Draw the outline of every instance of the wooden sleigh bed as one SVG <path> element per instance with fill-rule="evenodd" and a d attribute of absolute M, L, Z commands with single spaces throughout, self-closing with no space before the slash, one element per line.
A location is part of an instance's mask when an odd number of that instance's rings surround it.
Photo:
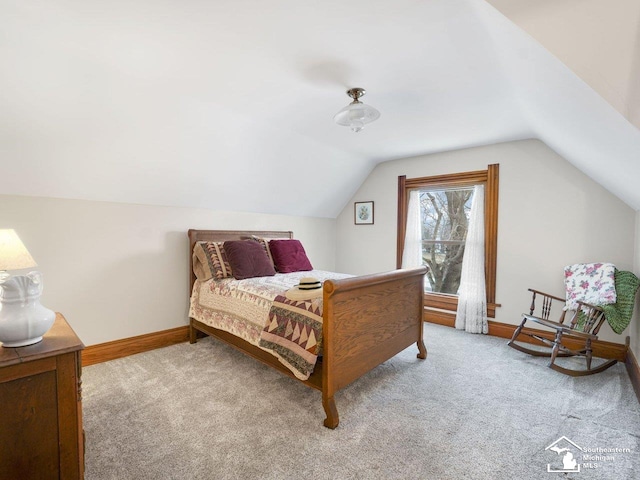
<path fill-rule="evenodd" d="M 326 416 L 324 426 L 333 429 L 339 425 L 339 416 L 334 397 L 336 392 L 411 345 L 416 343 L 419 359 L 425 359 L 427 354 L 423 341 L 423 281 L 426 268 L 421 267 L 337 280 L 326 280 L 323 285 L 322 352 L 312 373 L 307 380 L 296 379 L 322 393 L 322 403 Z M 198 337 L 204 334 L 217 338 L 291 377 L 297 378 L 270 353 L 226 331 L 209 326 L 190 317 L 190 342 L 195 343 Z M 225 231 L 192 229 L 188 231 L 190 247 L 190 259 L 196 242 L 218 242 L 247 239 L 253 236 L 269 239 L 293 238 L 292 232 L 274 231 Z M 190 264 L 190 293 L 196 280 L 191 259 Z"/>

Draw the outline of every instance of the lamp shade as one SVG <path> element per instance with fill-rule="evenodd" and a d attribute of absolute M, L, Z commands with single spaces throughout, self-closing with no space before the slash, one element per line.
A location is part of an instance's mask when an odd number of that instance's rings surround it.
<path fill-rule="evenodd" d="M 362 102 L 358 99 L 366 93 L 364 89 L 357 87 L 347 90 L 347 95 L 353 98 L 353 102 L 340 110 L 334 117 L 334 122 L 343 126 L 349 126 L 353 132 L 357 132 L 361 131 L 365 125 L 374 121 L 380 117 L 380 112 L 374 108 Z"/>
<path fill-rule="evenodd" d="M 359 102 L 353 102 L 342 109 L 335 115 L 334 120 L 337 124 L 350 127 L 355 132 L 362 130 L 366 124 L 370 123 L 380 117 L 380 113 L 374 108 L 366 104 Z"/>
<path fill-rule="evenodd" d="M 0 271 L 12 270 L 28 268 L 36 266 L 37 264 L 21 241 L 14 229 L 0 229 Z"/>

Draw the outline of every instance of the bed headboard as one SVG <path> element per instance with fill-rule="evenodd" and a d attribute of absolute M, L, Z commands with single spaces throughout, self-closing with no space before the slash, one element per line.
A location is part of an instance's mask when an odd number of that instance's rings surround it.
<path fill-rule="evenodd" d="M 190 295 L 196 278 L 193 272 L 193 250 L 195 243 L 200 241 L 223 242 L 229 240 L 243 240 L 248 239 L 254 236 L 271 239 L 278 238 L 293 238 L 293 232 L 289 231 L 240 231 L 218 230 L 206 230 L 188 229 L 189 245 L 189 274 L 190 282 L 189 295 Z"/>

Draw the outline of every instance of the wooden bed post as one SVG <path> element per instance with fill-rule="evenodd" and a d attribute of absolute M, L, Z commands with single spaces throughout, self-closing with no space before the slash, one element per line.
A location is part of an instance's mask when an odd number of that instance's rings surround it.
<path fill-rule="evenodd" d="M 339 423 L 339 416 L 334 398 L 334 394 L 336 390 L 334 383 L 333 361 L 332 341 L 335 331 L 335 322 L 331 321 L 323 321 L 323 359 L 322 382 L 322 403 L 326 416 L 324 422 L 324 426 L 331 429 L 335 429 Z M 332 281 L 325 281 L 323 285 L 323 319 L 328 319 L 333 318 L 334 310 L 334 305 L 330 298 L 334 290 L 335 286 Z"/>
<path fill-rule="evenodd" d="M 193 344 L 197 342 L 197 331 L 194 326 L 194 320 L 190 318 L 189 321 L 189 344 Z"/>
<path fill-rule="evenodd" d="M 422 324 L 420 327 L 419 340 L 417 341 L 417 345 L 419 352 L 417 355 L 417 358 L 422 359 L 426 359 L 427 357 L 427 352 L 426 347 L 423 340 L 423 333 Z"/>
<path fill-rule="evenodd" d="M 323 347 L 322 392 L 323 406 L 327 417 L 323 424 L 329 428 L 336 428 L 340 422 L 334 398 L 335 393 L 380 364 L 415 343 L 419 351 L 417 358 L 426 359 L 427 353 L 423 340 L 423 285 L 426 266 L 358 277 L 325 281 L 323 285 Z"/>

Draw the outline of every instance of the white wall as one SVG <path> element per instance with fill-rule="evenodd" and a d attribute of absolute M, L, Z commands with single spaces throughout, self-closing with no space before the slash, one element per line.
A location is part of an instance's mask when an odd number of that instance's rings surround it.
<path fill-rule="evenodd" d="M 186 325 L 188 308 L 188 247 L 187 230 L 191 228 L 233 230 L 292 230 L 295 237 L 302 241 L 315 268 L 334 270 L 335 248 L 335 220 L 216 211 L 212 210 L 146 206 L 126 204 L 0 195 L 0 228 L 14 228 L 38 264 L 37 269 L 44 273 L 43 305 L 53 310 L 62 312 L 85 344 L 90 345 Z"/>
<path fill-rule="evenodd" d="M 529 287 L 563 296 L 563 266 L 574 263 L 604 261 L 615 263 L 619 269 L 630 270 L 634 265 L 635 211 L 597 184 L 538 140 L 525 140 L 392 161 L 378 165 L 365 181 L 337 219 L 337 270 L 359 274 L 394 269 L 396 264 L 397 176 L 405 175 L 409 178 L 485 169 L 488 164 L 500 163 L 499 215 L 496 301 L 503 306 L 497 310 L 495 321 L 517 325 L 530 302 Z M 353 201 L 375 201 L 375 225 L 353 225 Z M 606 324 L 601 331 L 601 339 L 622 343 L 628 331 L 619 337 Z"/>
<path fill-rule="evenodd" d="M 631 348 L 636 359 L 640 362 L 640 294 L 637 294 L 636 299 L 636 303 L 633 320 L 630 326 Z M 636 213 L 636 228 L 635 245 L 634 268 L 634 273 L 640 277 L 640 211 Z"/>
<path fill-rule="evenodd" d="M 290 230 L 303 242 L 314 267 L 359 274 L 395 269 L 397 175 L 415 177 L 487 168 L 488 163 L 500 163 L 500 191 L 497 290 L 498 311 L 496 321 L 516 324 L 529 302 L 528 286 L 563 294 L 562 267 L 568 263 L 607 260 L 640 274 L 640 216 L 540 142 L 531 140 L 494 145 L 383 163 L 373 171 L 336 220 L 194 209 L 0 195 L 0 228 L 15 228 L 38 263 L 45 279 L 43 305 L 64 314 L 87 346 L 187 324 L 188 286 L 188 243 L 186 232 L 189 228 L 217 229 Z M 375 201 L 375 225 L 368 226 L 353 225 L 353 201 Z M 635 355 L 640 359 L 640 330 L 637 311 L 631 330 L 618 337 L 606 325 L 601 338 L 621 343 L 630 334 Z"/>

